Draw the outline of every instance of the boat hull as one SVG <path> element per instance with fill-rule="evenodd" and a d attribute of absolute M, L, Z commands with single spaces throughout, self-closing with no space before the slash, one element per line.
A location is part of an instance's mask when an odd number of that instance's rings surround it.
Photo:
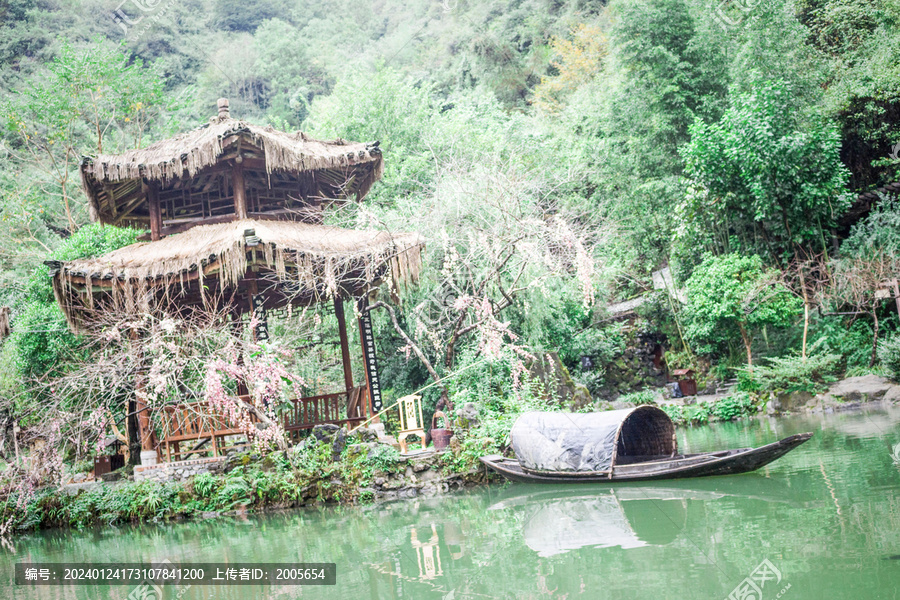
<path fill-rule="evenodd" d="M 515 460 L 496 455 L 482 457 L 481 461 L 488 467 L 511 481 L 533 483 L 605 483 L 625 481 L 641 481 L 727 475 L 751 472 L 779 458 L 811 438 L 813 433 L 800 433 L 758 448 L 748 448 L 680 456 L 658 460 L 614 466 L 610 472 L 571 473 L 532 472 L 525 469 Z"/>

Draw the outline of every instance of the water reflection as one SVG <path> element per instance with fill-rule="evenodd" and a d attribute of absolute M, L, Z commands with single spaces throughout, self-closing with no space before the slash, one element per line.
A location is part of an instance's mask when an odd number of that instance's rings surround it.
<path fill-rule="evenodd" d="M 686 525 L 690 501 L 709 501 L 731 496 L 782 502 L 787 501 L 778 495 L 781 484 L 770 480 L 763 487 L 769 487 L 769 496 L 735 494 L 709 489 L 668 488 L 655 486 L 607 488 L 593 486 L 538 488 L 527 486 L 511 487 L 508 496 L 490 506 L 488 510 L 518 509 L 521 514 L 522 534 L 525 544 L 541 557 L 548 557 L 584 547 L 604 548 L 613 547 L 628 549 L 651 545 L 666 545 L 673 542 Z"/>
<path fill-rule="evenodd" d="M 236 518 L 29 534 L 14 540 L 14 550 L 0 548 L 5 567 L 19 561 L 60 561 L 335 562 L 338 566 L 338 586 L 323 588 L 190 588 L 181 600 L 219 600 L 321 598 L 440 600 L 470 598 L 525 600 L 544 598 L 592 599 L 606 597 L 655 600 L 659 598 L 725 598 L 764 559 L 769 559 L 792 585 L 789 598 L 850 597 L 895 599 L 900 588 L 900 561 L 884 559 L 900 554 L 900 472 L 891 455 L 900 453 L 900 413 L 829 415 L 772 421 L 763 419 L 679 431 L 688 446 L 704 449 L 755 446 L 801 431 L 817 430 L 816 436 L 807 444 L 757 473 L 737 476 L 670 481 L 652 484 L 542 486 L 519 484 L 487 487 L 449 496 L 367 506 L 332 507 Z M 123 586 L 25 589 L 0 578 L 0 598 L 33 599 L 123 600 L 131 590 Z"/>
<path fill-rule="evenodd" d="M 433 579 L 438 576 L 442 575 L 440 559 L 440 554 L 438 550 L 439 537 L 434 523 L 431 524 L 431 535 L 427 542 L 423 542 L 419 541 L 416 527 L 411 527 L 411 540 L 410 542 L 416 553 L 419 570 L 419 579 L 424 580 Z"/>

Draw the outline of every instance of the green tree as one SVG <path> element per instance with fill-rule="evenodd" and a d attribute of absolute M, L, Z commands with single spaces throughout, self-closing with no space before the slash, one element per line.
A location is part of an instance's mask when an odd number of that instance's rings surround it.
<path fill-rule="evenodd" d="M 760 256 L 743 256 L 736 253 L 718 257 L 707 255 L 686 284 L 687 301 L 686 312 L 689 318 L 685 333 L 688 339 L 703 353 L 711 354 L 739 335 L 744 345 L 748 367 L 752 370 L 752 344 L 755 330 L 766 325 L 778 327 L 787 326 L 802 307 L 801 303 L 779 280 L 780 273 L 775 270 L 765 270 Z"/>
<path fill-rule="evenodd" d="M 600 218 L 616 223 L 622 235 L 613 249 L 617 261 L 634 274 L 645 275 L 666 261 L 672 232 L 671 205 L 680 194 L 679 179 L 684 165 L 677 149 L 689 141 L 688 129 L 698 111 L 702 111 L 707 98 L 725 94 L 723 84 L 713 78 L 719 51 L 714 45 L 706 45 L 702 53 L 697 43 L 695 24 L 685 0 L 637 0 L 610 2 L 611 21 L 609 57 L 605 71 L 574 95 L 562 117 L 580 151 L 571 161 L 589 165 L 591 174 L 583 193 L 590 197 Z"/>
<path fill-rule="evenodd" d="M 13 332 L 9 341 L 16 349 L 16 365 L 21 376 L 26 380 L 50 374 L 56 374 L 64 368 L 66 357 L 69 353 L 77 351 L 79 344 L 78 338 L 69 331 L 64 317 L 54 297 L 48 267 L 41 265 L 32 274 L 26 287 L 23 305 L 19 307 L 13 321 Z M 50 259 L 63 261 L 100 255 L 135 242 L 141 232 L 134 229 L 91 224 L 81 228 L 50 254 Z"/>
<path fill-rule="evenodd" d="M 698 119 L 691 127 L 691 142 L 683 149 L 689 188 L 683 207 L 682 253 L 694 253 L 701 248 L 718 252 L 742 251 L 766 254 L 770 260 L 779 261 L 794 255 L 797 246 L 823 248 L 826 234 L 849 207 L 850 199 L 846 192 L 848 172 L 840 160 L 840 136 L 834 124 L 821 121 L 803 123 L 792 107 L 790 86 L 782 83 L 771 83 L 753 93 L 739 95 L 718 123 L 708 124 Z"/>
<path fill-rule="evenodd" d="M 145 68 L 142 61 L 133 59 L 118 45 L 102 39 L 86 45 L 77 45 L 64 41 L 58 55 L 40 72 L 27 80 L 23 88 L 6 101 L 0 102 L 0 119 L 15 138 L 14 154 L 39 169 L 52 183 L 52 188 L 44 192 L 58 194 L 70 233 L 76 229 L 80 207 L 73 206 L 73 197 L 78 198 L 78 192 L 73 190 L 74 171 L 82 154 L 111 151 L 110 137 L 124 146 L 139 146 L 149 120 L 162 98 L 162 80 L 151 68 Z"/>
<path fill-rule="evenodd" d="M 217 0 L 214 5 L 213 16 L 214 22 L 219 28 L 230 31 L 253 33 L 263 21 L 277 17 L 281 12 L 281 6 L 274 0 Z"/>

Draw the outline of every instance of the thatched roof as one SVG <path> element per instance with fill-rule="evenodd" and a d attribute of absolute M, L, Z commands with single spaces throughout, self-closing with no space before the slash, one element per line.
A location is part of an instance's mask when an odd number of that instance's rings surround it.
<path fill-rule="evenodd" d="M 200 294 L 212 282 L 219 290 L 235 286 L 251 268 L 266 271 L 274 281 L 289 285 L 291 294 L 296 297 L 316 298 L 338 294 L 359 294 L 379 284 L 388 274 L 393 292 L 403 283 L 416 282 L 421 268 L 424 239 L 416 233 L 350 230 L 292 221 L 261 221 L 247 219 L 232 222 L 199 226 L 154 242 L 140 242 L 98 257 L 51 264 L 54 292 L 73 328 L 98 303 L 102 307 L 133 312 L 147 312 L 164 297 L 171 302 L 171 292 L 193 284 Z"/>
<path fill-rule="evenodd" d="M 123 222 L 123 211 L 134 212 L 136 206 L 146 201 L 142 183 L 151 182 L 161 186 L 169 185 L 176 180 L 193 177 L 222 161 L 234 159 L 239 155 L 265 174 L 283 173 L 300 176 L 306 174 L 313 183 L 312 191 L 334 199 L 362 198 L 383 174 L 383 157 L 377 143 L 356 143 L 338 139 L 326 141 L 312 139 L 302 132 L 288 133 L 230 118 L 227 114 L 213 119 L 208 124 L 143 148 L 114 155 L 104 154 L 83 160 L 81 168 L 82 181 L 94 217 L 104 223 L 118 224 Z"/>

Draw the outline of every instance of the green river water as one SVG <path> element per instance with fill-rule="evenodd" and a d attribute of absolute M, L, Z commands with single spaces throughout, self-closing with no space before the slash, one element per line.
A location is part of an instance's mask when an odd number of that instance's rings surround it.
<path fill-rule="evenodd" d="M 507 599 L 653 599 L 676 598 L 763 600 L 900 598 L 900 466 L 891 455 L 900 452 L 900 409 L 747 421 L 678 430 L 679 447 L 686 452 L 761 445 L 797 432 L 815 431 L 814 439 L 754 474 L 642 484 L 561 486 L 495 485 L 440 497 L 358 507 L 325 508 L 266 515 L 74 531 L 45 531 L 17 538 L 1 552 L 6 575 L 0 583 L 0 599 L 241 599 L 245 598 L 424 599 L 502 598 Z M 13 584 L 13 565 L 18 562 L 332 562 L 337 564 L 336 586 L 166 586 L 161 592 L 129 586 L 26 587 Z"/>

